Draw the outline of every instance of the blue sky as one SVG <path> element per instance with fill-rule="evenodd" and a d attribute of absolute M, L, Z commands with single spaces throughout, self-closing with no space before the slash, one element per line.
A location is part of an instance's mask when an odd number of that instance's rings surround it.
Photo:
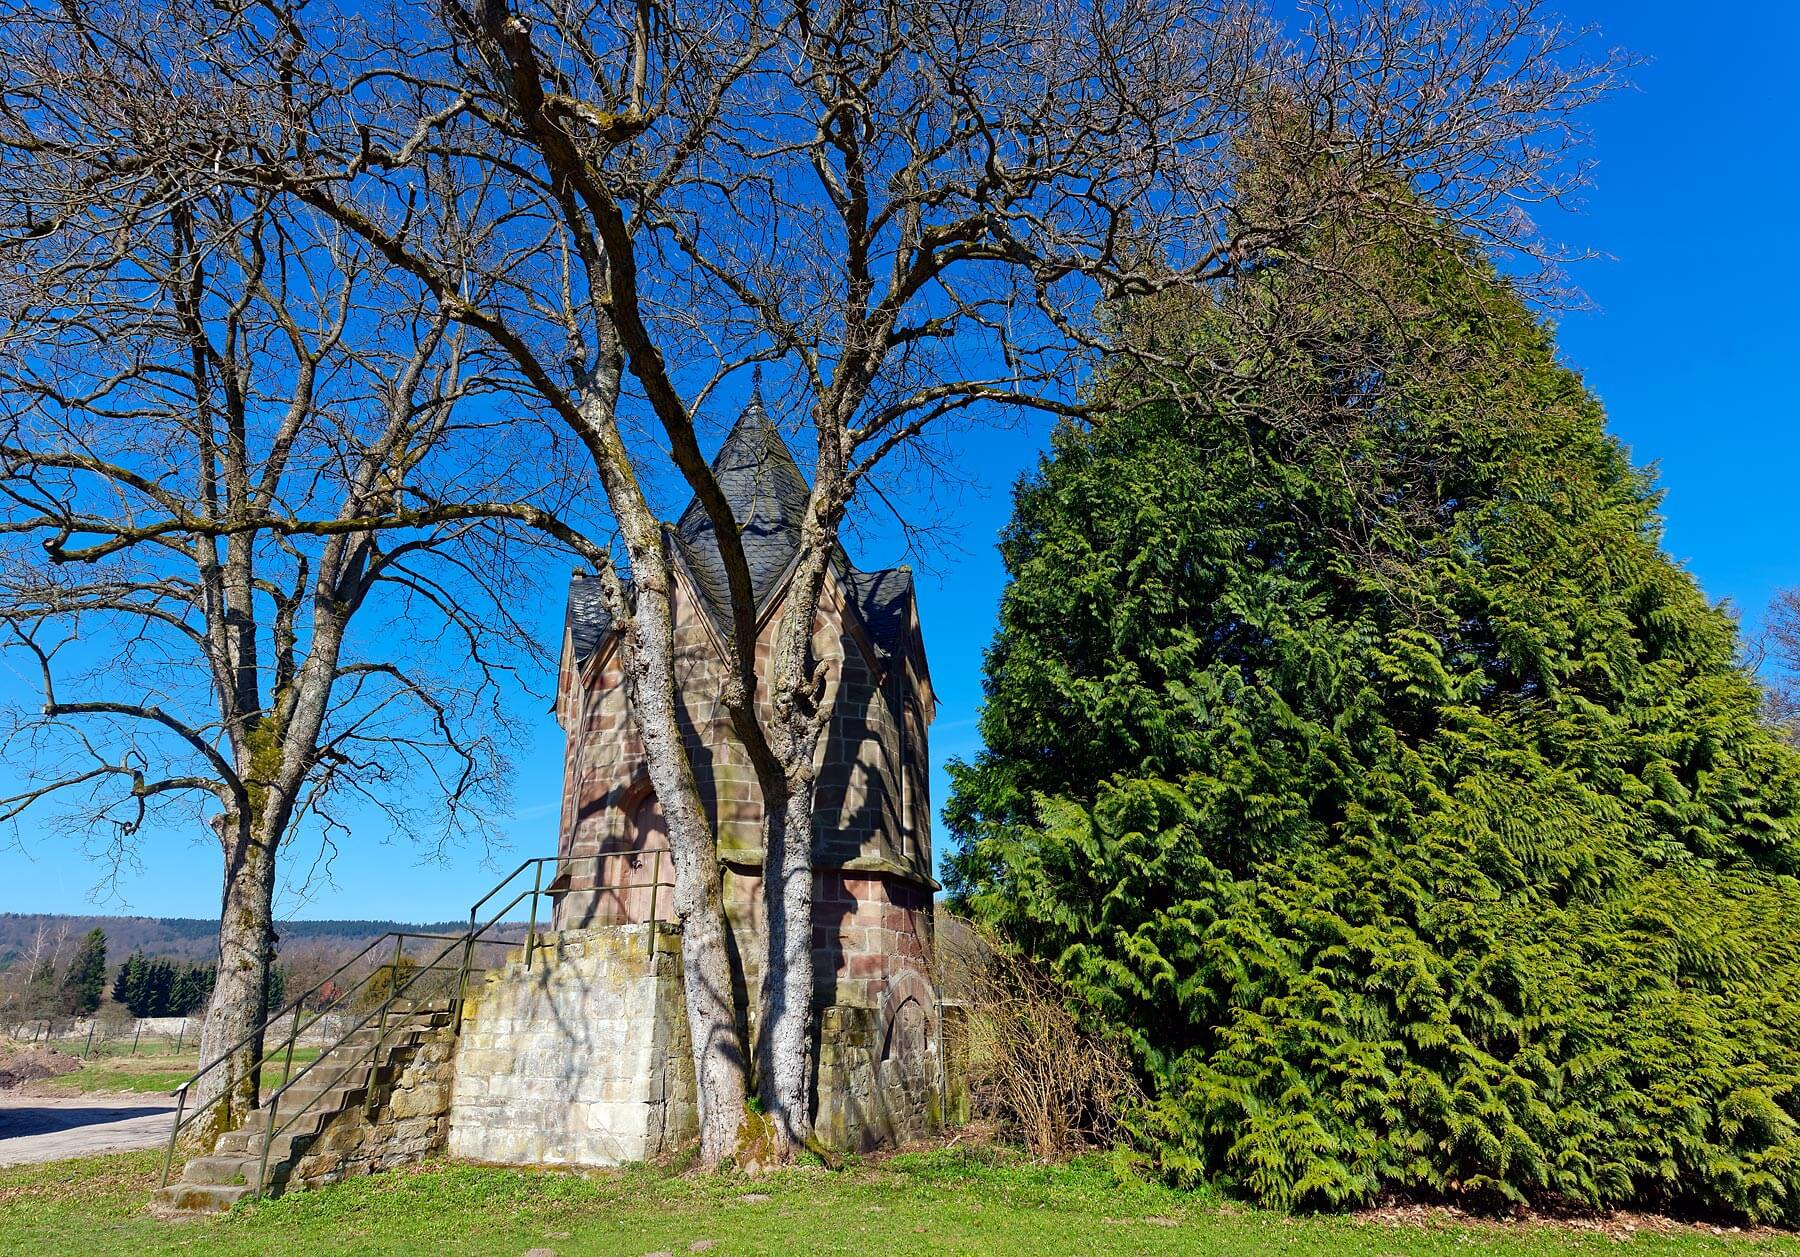
<path fill-rule="evenodd" d="M 1791 126 L 1791 85 L 1800 81 L 1800 7 L 1767 3 L 1702 8 L 1676 3 L 1570 3 L 1562 8 L 1572 21 L 1597 23 L 1606 41 L 1651 58 L 1634 76 L 1636 85 L 1590 113 L 1597 180 L 1577 215 L 1544 218 L 1554 236 L 1611 255 L 1573 272 L 1595 308 L 1560 319 L 1561 350 L 1606 403 L 1613 428 L 1639 463 L 1656 463 L 1666 492 L 1667 544 L 1713 598 L 1730 598 L 1753 621 L 1778 587 L 1800 582 L 1800 400 L 1791 380 L 1800 361 L 1800 148 Z M 1045 427 L 978 433 L 966 463 L 978 482 L 944 505 L 955 524 L 950 543 L 921 575 L 922 614 L 941 706 L 932 736 L 935 802 L 947 791 L 942 761 L 976 752 L 981 658 L 992 632 L 1003 574 L 992 542 L 1007 517 L 1010 485 L 1042 449 Z M 60 839 L 26 831 L 23 849 L 0 849 L 0 910 L 210 916 L 218 910 L 218 849 L 169 834 L 152 839 L 143 852 L 145 871 L 119 886 L 126 902 L 94 903 L 89 895 L 102 873 Z M 329 885 L 304 901 L 284 896 L 283 915 L 427 920 L 460 917 L 495 877 L 475 851 L 429 867 L 404 842 L 343 848 Z M 554 851 L 562 735 L 545 714 L 520 758 L 504 863 Z M 546 638 L 560 630 L 560 592 L 543 601 Z M 877 540 L 860 557 L 868 568 L 897 560 Z"/>

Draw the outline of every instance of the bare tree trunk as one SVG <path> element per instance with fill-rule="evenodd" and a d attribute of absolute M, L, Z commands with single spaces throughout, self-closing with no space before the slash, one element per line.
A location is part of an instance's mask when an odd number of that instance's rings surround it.
<path fill-rule="evenodd" d="M 259 1082 L 255 1066 L 264 1049 L 261 1034 L 251 1034 L 262 1024 L 274 938 L 272 908 L 276 861 L 268 845 L 242 827 L 227 851 L 220 923 L 217 973 L 202 1032 L 199 1052 L 202 1065 L 217 1059 L 248 1034 L 250 1040 L 231 1053 L 231 1059 L 201 1080 L 188 1102 L 191 1112 L 223 1094 L 219 1113 L 204 1125 L 204 1139 L 238 1126 L 256 1105 Z"/>
<path fill-rule="evenodd" d="M 691 769 L 679 723 L 674 677 L 673 632 L 665 564 L 659 551 L 655 556 L 633 557 L 636 605 L 628 622 L 624 656 L 631 708 L 644 744 L 651 783 L 666 821 L 675 876 L 675 908 L 682 927 L 683 984 L 699 1103 L 701 1158 L 710 1167 L 734 1152 L 744 1120 L 747 1085 L 742 1033 L 736 1013 L 715 842 Z"/>
<path fill-rule="evenodd" d="M 765 800 L 771 820 L 765 831 L 764 899 L 767 925 L 765 974 L 760 993 L 757 1042 L 759 1094 L 787 1153 L 806 1144 L 811 1136 L 812 1033 L 814 993 L 812 817 L 814 784 L 809 778 L 799 789 L 788 788 L 783 799 Z"/>
<path fill-rule="evenodd" d="M 579 405 L 580 429 L 617 520 L 631 567 L 633 596 L 626 598 L 610 566 L 601 567 L 608 601 L 623 628 L 621 654 L 628 704 L 643 743 L 651 784 L 667 825 L 675 880 L 676 912 L 682 926 L 683 983 L 697 1090 L 702 1161 L 710 1167 L 736 1152 L 745 1118 L 748 1077 L 743 1030 L 734 998 L 715 837 L 697 786 L 680 725 L 676 682 L 671 577 L 662 529 L 635 479 L 614 416 L 623 362 L 608 335 L 600 362 Z"/>

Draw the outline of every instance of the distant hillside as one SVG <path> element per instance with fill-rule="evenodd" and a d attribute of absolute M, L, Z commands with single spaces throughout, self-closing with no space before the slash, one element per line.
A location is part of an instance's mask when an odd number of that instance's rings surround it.
<path fill-rule="evenodd" d="M 66 931 L 65 953 L 85 933 L 98 925 L 106 933 L 109 968 L 114 968 L 134 951 L 184 961 L 211 961 L 215 954 L 218 924 L 215 919 L 118 916 L 0 913 L 0 970 L 30 950 L 40 928 L 53 936 Z M 455 933 L 466 928 L 466 921 L 412 924 L 386 920 L 306 921 L 279 922 L 276 928 L 282 953 L 290 957 L 301 951 L 317 950 L 332 953 L 351 951 L 390 931 L 404 930 L 428 933 Z"/>

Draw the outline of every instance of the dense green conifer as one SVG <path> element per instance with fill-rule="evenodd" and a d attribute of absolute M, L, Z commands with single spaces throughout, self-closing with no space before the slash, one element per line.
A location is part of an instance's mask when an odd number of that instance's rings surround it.
<path fill-rule="evenodd" d="M 103 929 L 95 927 L 86 934 L 78 946 L 62 979 L 61 990 L 62 1011 L 77 1016 L 90 1014 L 97 1010 L 105 990 L 106 954 L 106 939 Z"/>
<path fill-rule="evenodd" d="M 141 1003 L 146 961 L 141 952 L 134 952 L 121 965 L 115 977 L 111 993 L 113 1001 L 138 1015 L 137 1009 Z"/>
<path fill-rule="evenodd" d="M 1498 276 L 1460 248 L 1414 242 L 1388 247 L 1358 284 L 1301 286 L 1275 264 L 1208 309 L 1154 313 L 1211 361 L 1180 403 L 1147 403 L 1091 430 L 1064 427 L 1039 472 L 1020 487 L 1003 550 L 1010 577 L 988 666 L 983 755 L 954 769 L 952 891 L 1057 971 L 1133 1045 L 1155 1096 L 1136 1128 L 1164 1170 L 1178 1177 L 1218 1176 L 1264 1202 L 1300 1207 L 1369 1201 L 1383 1190 L 1726 1209 L 1800 1223 L 1800 765 L 1758 719 L 1758 690 L 1736 665 L 1734 624 L 1661 549 L 1657 493 L 1606 431 L 1601 406 L 1555 355 L 1552 337 Z M 1242 329 L 1311 304 L 1303 333 L 1276 343 Z M 1103 385 L 1122 401 L 1141 391 L 1121 366 Z"/>

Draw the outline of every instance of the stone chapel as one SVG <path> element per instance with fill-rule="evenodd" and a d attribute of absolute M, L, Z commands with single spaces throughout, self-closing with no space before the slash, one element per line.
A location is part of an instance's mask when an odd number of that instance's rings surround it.
<path fill-rule="evenodd" d="M 626 704 L 614 631 L 595 580 L 576 575 L 570 587 L 555 711 L 567 737 L 553 927 L 558 959 L 529 984 L 504 976 L 481 996 L 459 1057 L 450 1151 L 491 1160 L 604 1163 L 653 1156 L 684 1141 L 695 1129 L 684 1014 L 668 970 L 679 965 L 678 941 L 657 949 L 658 973 L 641 972 L 635 933 L 670 928 L 666 830 Z M 858 570 L 841 550 L 827 578 L 813 645 L 828 671 L 829 725 L 815 811 L 816 1131 L 825 1144 L 852 1152 L 923 1136 L 942 1123 L 949 1094 L 944 1017 L 932 979 L 933 899 L 927 736 L 935 706 L 910 569 Z M 753 1009 L 761 948 L 761 806 L 757 779 L 718 699 L 729 615 L 723 568 L 709 518 L 696 500 L 664 531 L 675 579 L 673 605 L 679 698 L 698 783 L 719 839 L 727 920 Z M 808 484 L 757 395 L 731 428 L 712 466 L 739 522 L 762 628 L 769 634 L 792 575 Z M 506 1106 L 585 1094 L 606 1098 L 557 1137 Z M 607 1000 L 583 1004 L 593 990 L 617 994 L 636 1014 L 636 1027 L 609 1024 Z M 513 1049 L 526 1029 L 558 1056 L 520 1062 Z M 581 1044 L 545 1039 L 579 1023 Z"/>
<path fill-rule="evenodd" d="M 394 934 L 394 961 L 359 980 L 356 990 L 386 973 L 389 993 L 375 1012 L 352 1008 L 348 1029 L 309 1064 L 283 1073 L 239 1127 L 223 1131 L 156 1194 L 157 1207 L 179 1213 L 218 1211 L 247 1196 L 410 1164 L 436 1151 L 490 1163 L 603 1166 L 661 1158 L 697 1135 L 697 1113 L 666 832 L 623 693 L 615 633 L 593 580 L 575 577 L 568 594 L 555 712 L 567 738 L 557 855 L 530 859 L 471 909 L 469 932 L 455 936 Z M 926 1136 L 967 1115 L 966 1042 L 959 1006 L 938 998 L 926 738 L 935 706 L 910 570 L 861 571 L 839 550 L 828 574 L 812 645 L 826 669 L 830 726 L 823 744 L 815 817 L 815 1134 L 826 1147 L 857 1152 Z M 755 1008 L 762 943 L 759 785 L 718 698 L 725 667 L 726 583 L 710 520 L 695 502 L 664 532 L 672 567 L 678 693 L 692 762 L 720 847 L 726 916 L 746 1007 Z M 808 484 L 756 396 L 718 450 L 712 467 L 742 529 L 767 660 L 775 618 L 792 578 Z M 439 952 L 402 979 L 401 945 L 409 938 Z M 521 932 L 486 933 L 528 899 L 532 916 Z M 300 1033 L 299 1001 L 280 1024 Z"/>

